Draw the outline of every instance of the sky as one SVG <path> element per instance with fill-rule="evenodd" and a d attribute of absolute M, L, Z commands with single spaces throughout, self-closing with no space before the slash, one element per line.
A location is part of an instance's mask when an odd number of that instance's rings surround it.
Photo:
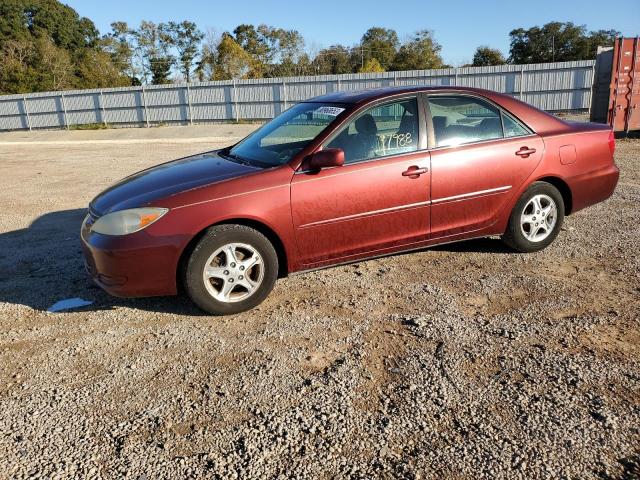
<path fill-rule="evenodd" d="M 369 0 L 286 0 L 270 1 L 266 0 L 206 1 L 184 0 L 61 0 L 82 15 L 92 19 L 102 34 L 109 31 L 111 21 L 123 20 L 136 27 L 142 19 L 157 22 L 192 20 L 203 30 L 211 28 L 218 32 L 231 31 L 240 23 L 266 24 L 287 29 L 296 29 L 304 36 L 307 45 L 312 51 L 338 43 L 351 46 L 357 43 L 364 32 L 372 25 L 395 29 L 402 42 L 417 30 L 428 29 L 433 31 L 436 39 L 441 44 L 445 63 L 458 66 L 471 61 L 475 48 L 481 44 L 501 49 L 507 56 L 509 48 L 509 33 L 513 28 L 541 25 L 550 21 L 567 21 L 586 26 L 589 30 L 616 29 L 626 36 L 640 36 L 640 0 L 628 0 L 619 4 L 598 0 L 531 0 L 524 2 L 517 0 L 395 0 L 384 2 Z"/>

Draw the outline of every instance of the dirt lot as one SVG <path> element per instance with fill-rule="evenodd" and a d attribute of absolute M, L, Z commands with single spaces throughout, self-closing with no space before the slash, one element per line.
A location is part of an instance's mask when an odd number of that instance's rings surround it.
<path fill-rule="evenodd" d="M 111 298 L 87 282 L 82 263 L 77 230 L 91 196 L 122 176 L 168 159 L 213 148 L 220 137 L 242 135 L 253 127 L 225 126 L 210 135 L 190 128 L 131 132 L 79 132 L 33 135 L 0 135 L 0 478 L 184 478 L 578 478 L 629 479 L 640 477 L 640 140 L 620 140 L 615 158 L 623 173 L 617 193 L 607 202 L 569 217 L 556 243 L 540 254 L 511 254 L 495 239 L 474 241 L 281 279 L 269 299 L 255 311 L 227 318 L 206 317 L 181 298 L 126 300 Z M 93 301 L 89 307 L 62 313 L 46 313 L 51 304 L 73 296 Z M 34 138 L 55 143 L 28 144 Z"/>

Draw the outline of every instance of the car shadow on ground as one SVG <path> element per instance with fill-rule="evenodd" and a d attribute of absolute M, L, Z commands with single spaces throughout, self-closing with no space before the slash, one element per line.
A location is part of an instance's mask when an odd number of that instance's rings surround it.
<path fill-rule="evenodd" d="M 431 247 L 431 250 L 452 252 L 473 253 L 513 254 L 518 253 L 511 249 L 498 238 L 490 238 L 488 237 L 468 240 Z"/>
<path fill-rule="evenodd" d="M 126 299 L 109 296 L 91 281 L 84 267 L 79 235 L 80 225 L 86 213 L 86 209 L 75 209 L 48 213 L 39 217 L 26 228 L 0 234 L 0 301 L 28 306 L 36 310 L 45 311 L 58 301 L 78 297 L 93 303 L 78 310 L 83 311 L 109 310 L 120 306 L 150 311 L 186 315 L 207 315 L 194 306 L 185 296 Z M 500 240 L 485 238 L 431 247 L 435 250 L 451 252 L 478 252 L 498 254 L 513 253 Z"/>
<path fill-rule="evenodd" d="M 24 305 L 40 311 L 45 311 L 58 301 L 77 297 L 93 302 L 92 304 L 72 311 L 91 311 L 108 310 L 121 306 L 150 311 L 189 315 L 205 315 L 183 296 L 173 297 L 156 297 L 140 299 L 126 299 L 113 297 L 105 293 L 91 281 L 84 267 L 79 234 L 81 223 L 86 213 L 86 209 L 74 209 L 48 213 L 39 217 L 26 228 L 0 234 L 0 302 Z"/>

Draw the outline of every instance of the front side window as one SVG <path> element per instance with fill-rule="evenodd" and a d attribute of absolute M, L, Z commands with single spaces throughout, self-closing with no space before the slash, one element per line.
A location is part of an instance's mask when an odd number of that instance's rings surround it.
<path fill-rule="evenodd" d="M 227 151 L 222 151 L 221 155 L 246 163 L 263 167 L 269 167 L 281 165 L 288 162 L 312 140 L 333 122 L 339 114 L 345 110 L 345 106 L 339 104 L 313 103 L 299 103 L 284 112 Z"/>
<path fill-rule="evenodd" d="M 428 99 L 437 147 L 458 145 L 486 140 L 503 138 L 503 131 L 500 111 L 488 103 L 475 98 L 462 96 L 432 96 Z"/>
<path fill-rule="evenodd" d="M 415 151 L 418 150 L 419 126 L 417 98 L 412 98 L 373 107 L 360 114 L 343 128 L 337 136 L 327 144 L 324 148 L 341 148 L 345 154 L 345 163 L 350 163 Z"/>

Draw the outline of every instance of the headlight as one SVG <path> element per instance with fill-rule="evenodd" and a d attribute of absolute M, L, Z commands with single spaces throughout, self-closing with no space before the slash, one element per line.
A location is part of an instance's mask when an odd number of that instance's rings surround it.
<path fill-rule="evenodd" d="M 123 210 L 110 213 L 99 218 L 91 227 L 91 231 L 106 235 L 124 235 L 136 232 L 145 228 L 161 218 L 169 210 L 165 208 L 137 208 L 133 209 Z"/>

